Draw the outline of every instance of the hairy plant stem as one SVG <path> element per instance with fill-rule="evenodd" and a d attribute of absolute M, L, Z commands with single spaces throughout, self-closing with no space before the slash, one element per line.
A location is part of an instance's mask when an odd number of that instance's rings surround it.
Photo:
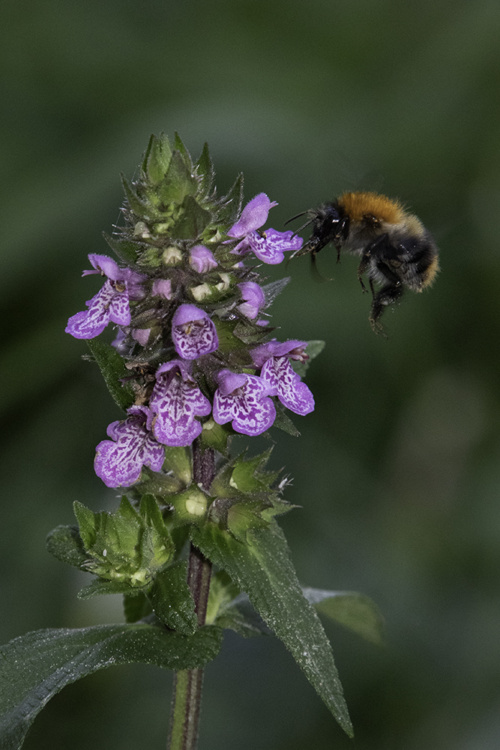
<path fill-rule="evenodd" d="M 195 750 L 197 746 L 203 679 L 203 669 L 177 671 L 174 675 L 173 692 L 169 734 L 167 750 Z M 205 621 L 210 583 L 212 565 L 192 543 L 189 552 L 188 582 L 195 604 L 199 627 L 203 626 Z M 215 473 L 215 458 L 213 449 L 204 449 L 197 439 L 193 446 L 193 477 L 195 482 L 208 491 Z"/>

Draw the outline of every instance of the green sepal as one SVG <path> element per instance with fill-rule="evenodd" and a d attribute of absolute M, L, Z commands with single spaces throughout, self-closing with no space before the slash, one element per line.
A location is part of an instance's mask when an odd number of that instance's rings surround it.
<path fill-rule="evenodd" d="M 217 332 L 219 344 L 218 351 L 223 355 L 227 354 L 234 355 L 239 350 L 244 350 L 248 364 L 253 364 L 246 351 L 246 345 L 242 340 L 234 334 L 234 330 L 238 322 L 239 321 L 223 320 L 216 318 L 213 321 L 215 325 Z"/>
<path fill-rule="evenodd" d="M 142 168 L 146 178 L 154 186 L 158 185 L 164 178 L 170 163 L 172 152 L 168 137 L 163 133 L 159 136 L 151 135 L 144 157 Z"/>
<path fill-rule="evenodd" d="M 109 247 L 113 250 L 120 260 L 127 264 L 135 264 L 140 256 L 148 247 L 148 245 L 123 237 L 116 238 L 103 231 L 103 236 Z"/>
<path fill-rule="evenodd" d="M 256 493 L 264 493 L 269 494 L 276 491 L 273 487 L 281 471 L 264 471 L 265 467 L 273 450 L 272 447 L 263 453 L 249 459 L 245 458 L 246 450 L 231 460 L 222 465 L 215 477 L 210 488 L 211 494 L 215 497 L 229 498 L 227 497 L 250 499 Z"/>
<path fill-rule="evenodd" d="M 278 402 L 276 402 L 276 417 L 273 426 L 294 437 L 299 437 L 301 433 L 299 431 L 296 427 L 283 406 Z"/>
<path fill-rule="evenodd" d="M 304 588 L 303 593 L 306 598 L 316 609 L 320 613 L 352 631 L 366 640 L 376 645 L 381 646 L 385 644 L 385 628 L 384 619 L 375 603 L 367 596 L 356 592 L 344 591 L 328 591 L 311 588 Z"/>
<path fill-rule="evenodd" d="M 146 617 L 152 613 L 152 606 L 144 591 L 136 590 L 136 591 L 125 594 L 123 598 L 123 606 L 125 619 L 127 623 L 134 623 Z"/>
<path fill-rule="evenodd" d="M 47 550 L 58 560 L 78 568 L 83 569 L 88 559 L 78 528 L 74 526 L 59 525 L 48 534 L 46 541 Z"/>
<path fill-rule="evenodd" d="M 152 471 L 144 466 L 139 482 L 133 486 L 132 491 L 134 494 L 138 492 L 141 497 L 144 494 L 150 494 L 161 499 L 173 493 L 180 491 L 183 487 L 184 483 L 174 476 Z"/>
<path fill-rule="evenodd" d="M 232 580 L 247 594 L 254 607 L 273 632 L 283 642 L 340 725 L 350 737 L 353 733 L 352 727 L 330 645 L 316 612 L 303 595 L 292 564 L 285 538 L 277 524 L 273 522 L 266 528 L 248 532 L 246 543 L 242 543 L 216 525 L 209 523 L 199 527 L 192 527 L 191 534 L 193 542 L 212 563 L 227 571 Z"/>
<path fill-rule="evenodd" d="M 307 345 L 304 352 L 308 355 L 308 359 L 304 362 L 291 359 L 291 363 L 294 370 L 300 377 L 304 377 L 311 362 L 314 359 L 322 352 L 326 345 L 325 341 L 317 340 L 312 340 L 307 343 Z"/>
<path fill-rule="evenodd" d="M 210 212 L 201 207 L 193 196 L 187 195 L 182 202 L 182 212 L 180 218 L 171 226 L 171 235 L 179 239 L 191 239 L 196 240 L 203 232 L 207 226 L 211 223 L 212 219 Z"/>
<path fill-rule="evenodd" d="M 133 213 L 135 216 L 145 220 L 152 220 L 161 218 L 161 214 L 151 202 L 143 199 L 139 196 L 133 186 L 123 174 L 121 177 L 122 184 L 125 194 L 128 207 Z"/>
<path fill-rule="evenodd" d="M 101 669 L 120 664 L 144 663 L 175 671 L 202 668 L 218 655 L 222 641 L 222 629 L 212 626 L 198 629 L 194 635 L 189 637 L 153 625 L 139 623 L 135 624 L 101 625 L 80 629 L 49 629 L 32 632 L 17 638 L 0 648 L 0 732 L 2 750 L 19 750 L 33 721 L 49 700 L 66 686 Z"/>
<path fill-rule="evenodd" d="M 172 472 L 174 476 L 182 482 L 186 487 L 192 482 L 192 462 L 190 449 L 183 447 L 172 447 L 166 446 L 165 451 L 165 459 L 164 468 Z"/>
<path fill-rule="evenodd" d="M 249 493 L 263 491 L 269 491 L 276 481 L 281 471 L 265 471 L 264 469 L 268 462 L 274 448 L 271 447 L 263 453 L 249 459 L 244 459 L 243 456 L 236 460 L 231 475 L 230 484 L 242 493 Z"/>
<path fill-rule="evenodd" d="M 174 521 L 175 525 L 181 525 L 187 523 L 201 524 L 205 519 L 208 507 L 208 496 L 195 484 L 193 484 L 181 492 L 168 497 L 169 505 L 173 506 L 174 510 Z"/>
<path fill-rule="evenodd" d="M 197 181 L 192 172 L 192 168 L 188 165 L 177 147 L 173 152 L 169 164 L 168 169 L 161 183 L 156 187 L 156 191 L 161 202 L 166 206 L 172 203 L 179 205 L 183 203 L 184 199 L 187 195 L 195 195 L 197 188 Z"/>
<path fill-rule="evenodd" d="M 154 582 L 148 592 L 148 596 L 156 616 L 169 628 L 187 636 L 194 634 L 198 625 L 194 602 L 187 581 L 187 563 L 182 560 L 157 573 Z"/>
<path fill-rule="evenodd" d="M 93 339 L 86 342 L 94 359 L 98 365 L 107 387 L 116 404 L 125 411 L 133 405 L 135 397 L 131 386 L 127 383 L 122 381 L 131 376 L 125 367 L 123 360 L 114 348 L 110 345 L 104 342 Z"/>
<path fill-rule="evenodd" d="M 244 637 L 251 637 L 265 633 L 270 634 L 269 630 L 251 605 L 246 595 L 241 595 L 238 586 L 233 583 L 225 571 L 219 571 L 212 576 L 206 616 L 206 625 L 215 624 L 222 628 L 230 629 Z"/>
<path fill-rule="evenodd" d="M 285 277 L 275 281 L 262 286 L 262 290 L 264 294 L 265 300 L 265 306 L 267 307 L 271 305 L 280 293 L 281 293 L 291 280 L 291 277 Z"/>
<path fill-rule="evenodd" d="M 203 149 L 196 163 L 196 169 L 200 179 L 200 189 L 206 196 L 212 191 L 215 179 L 215 171 L 213 163 L 209 153 L 208 144 L 205 142 Z"/>
<path fill-rule="evenodd" d="M 239 174 L 230 190 L 220 201 L 220 207 L 217 213 L 217 222 L 223 225 L 232 226 L 238 219 L 241 209 L 243 201 L 243 175 Z"/>
<path fill-rule="evenodd" d="M 182 140 L 178 132 L 174 132 L 174 147 L 182 156 L 190 172 L 194 171 L 193 170 L 193 165 L 191 156 L 188 150 Z"/>
<path fill-rule="evenodd" d="M 232 428 L 228 425 L 219 425 L 211 418 L 203 423 L 203 428 L 200 439 L 204 446 L 214 449 L 224 456 L 228 456 L 229 450 L 228 442 L 231 436 L 234 434 Z"/>
<path fill-rule="evenodd" d="M 107 580 L 119 582 L 135 587 L 140 588 L 149 584 L 161 567 L 173 559 L 175 548 L 169 532 L 164 523 L 155 498 L 149 494 L 141 499 L 139 511 L 135 510 L 128 499 L 123 496 L 118 510 L 113 513 L 104 512 L 94 513 L 78 502 L 74 503 L 74 511 L 79 523 L 80 535 L 89 559 L 85 565 L 85 569 Z"/>

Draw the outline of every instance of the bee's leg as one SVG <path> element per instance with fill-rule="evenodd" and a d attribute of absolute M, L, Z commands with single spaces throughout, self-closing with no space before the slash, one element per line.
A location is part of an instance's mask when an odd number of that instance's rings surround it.
<path fill-rule="evenodd" d="M 372 329 L 377 333 L 383 333 L 383 328 L 379 320 L 385 308 L 389 305 L 393 304 L 399 300 L 403 293 L 403 287 L 398 279 L 397 283 L 390 282 L 379 291 L 373 298 L 369 320 Z"/>
<path fill-rule="evenodd" d="M 373 260 L 377 258 L 382 250 L 387 246 L 388 240 L 388 234 L 383 234 L 374 241 L 369 244 L 364 250 L 361 259 L 357 272 L 358 279 L 364 292 L 368 291 L 363 281 L 362 276 L 368 269 Z M 370 288 L 372 292 L 372 296 L 374 296 L 374 292 L 372 280 L 370 278 Z M 379 268 L 386 276 L 385 269 Z M 377 267 L 379 267 L 379 263 L 377 263 Z"/>

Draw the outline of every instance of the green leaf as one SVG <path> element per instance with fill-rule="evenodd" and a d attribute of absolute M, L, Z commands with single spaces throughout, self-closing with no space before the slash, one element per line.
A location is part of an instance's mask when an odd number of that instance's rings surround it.
<path fill-rule="evenodd" d="M 133 594 L 134 590 L 132 586 L 129 583 L 116 580 L 112 581 L 95 578 L 89 585 L 84 587 L 78 592 L 77 597 L 80 599 L 89 599 L 99 595 L 124 594 L 128 595 Z"/>
<path fill-rule="evenodd" d="M 117 664 L 146 663 L 165 669 L 180 670 L 199 668 L 215 658 L 220 650 L 222 631 L 214 626 L 199 629 L 193 636 L 188 637 L 154 626 L 143 624 L 102 625 L 80 629 L 50 629 L 31 632 L 14 640 L 0 648 L 0 732 L 2 750 L 19 750 L 32 723 L 46 703 L 65 686 L 99 670 Z"/>
<path fill-rule="evenodd" d="M 198 625 L 194 602 L 187 581 L 187 565 L 186 561 L 181 561 L 158 573 L 149 592 L 148 597 L 158 618 L 168 627 L 185 635 L 192 635 L 196 630 Z"/>
<path fill-rule="evenodd" d="M 226 571 L 242 590 L 246 591 L 254 607 L 278 638 L 282 640 L 306 675 L 308 679 L 346 733 L 352 737 L 352 727 L 330 645 L 316 612 L 303 596 L 289 553 L 284 535 L 276 523 L 272 522 L 268 528 L 248 532 L 246 544 L 238 541 L 214 524 L 207 524 L 203 527 L 193 527 L 191 531 L 193 543 L 214 563 Z"/>
<path fill-rule="evenodd" d="M 129 385 L 121 383 L 121 379 L 131 376 L 125 367 L 121 357 L 112 346 L 104 342 L 94 339 L 87 341 L 88 346 L 101 371 L 107 387 L 111 395 L 118 406 L 125 411 L 134 403 L 134 395 L 132 389 Z"/>
<path fill-rule="evenodd" d="M 385 635 L 384 620 L 377 606 L 369 597 L 356 592 L 334 591 L 328 591 L 311 588 L 304 588 L 303 593 L 307 600 L 315 607 L 317 611 L 356 633 L 365 639 L 377 645 L 384 645 Z"/>
<path fill-rule="evenodd" d="M 140 591 L 136 591 L 133 593 L 125 594 L 123 600 L 124 615 L 127 623 L 134 623 L 144 618 L 152 613 L 152 607 L 144 592 Z"/>
<path fill-rule="evenodd" d="M 76 567 L 81 568 L 89 558 L 86 553 L 77 527 L 60 525 L 50 532 L 46 541 L 47 550 L 60 561 Z"/>
<path fill-rule="evenodd" d="M 132 184 L 128 181 L 126 177 L 122 175 L 122 184 L 125 194 L 128 206 L 135 215 L 143 219 L 150 219 L 159 218 L 160 215 L 153 205 L 139 197 Z"/>

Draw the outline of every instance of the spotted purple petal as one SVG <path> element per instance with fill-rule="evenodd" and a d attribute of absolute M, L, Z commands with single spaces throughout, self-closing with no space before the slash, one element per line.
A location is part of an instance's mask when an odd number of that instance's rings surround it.
<path fill-rule="evenodd" d="M 297 414 L 301 415 L 305 415 L 313 411 L 315 405 L 313 396 L 310 390 L 306 384 L 302 382 L 300 377 L 293 369 L 289 361 L 289 357 L 285 355 L 276 357 L 272 356 L 263 365 L 260 376 L 285 407 Z"/>
<path fill-rule="evenodd" d="M 150 431 L 151 414 L 146 407 L 134 406 L 128 410 L 129 416 L 124 420 L 111 423 L 108 428 L 107 432 L 111 440 L 105 440 L 100 442 L 96 449 L 96 455 L 94 466 L 96 473 L 108 487 L 127 487 L 133 485 L 140 477 L 143 466 L 148 466 L 154 471 L 160 471 L 164 461 L 164 447 L 158 443 Z"/>
<path fill-rule="evenodd" d="M 177 308 L 172 321 L 172 337 L 176 351 L 181 358 L 188 360 L 192 360 L 216 350 L 219 344 L 215 325 L 206 312 L 193 305 L 183 304 Z"/>
<path fill-rule="evenodd" d="M 297 250 L 302 247 L 303 239 L 291 231 L 279 232 L 271 228 L 261 232 L 253 232 L 246 236 L 246 241 L 247 247 L 263 262 L 267 264 L 278 264 L 282 262 L 284 258 L 284 252 Z"/>
<path fill-rule="evenodd" d="M 153 422 L 153 432 L 158 441 L 169 446 L 183 447 L 190 445 L 202 430 L 202 424 L 194 417 L 199 416 L 206 416 L 212 411 L 210 401 L 204 396 L 189 373 L 187 363 L 176 359 L 161 366 L 156 373 L 156 383 L 150 401 L 150 407 L 155 416 Z"/>
<path fill-rule="evenodd" d="M 245 374 L 235 374 L 225 370 L 219 373 L 219 387 L 214 395 L 213 416 L 215 423 L 224 424 L 231 421 L 233 429 L 237 432 L 251 436 L 257 436 L 269 429 L 274 422 L 276 415 L 275 405 L 269 397 L 271 391 L 267 384 L 259 377 Z"/>
<path fill-rule="evenodd" d="M 74 315 L 68 321 L 66 332 L 79 339 L 90 339 L 99 335 L 106 327 L 110 321 L 123 326 L 129 325 L 131 320 L 128 294 L 126 286 L 123 282 L 115 282 L 108 279 L 100 291 L 87 303 L 89 310 Z"/>

